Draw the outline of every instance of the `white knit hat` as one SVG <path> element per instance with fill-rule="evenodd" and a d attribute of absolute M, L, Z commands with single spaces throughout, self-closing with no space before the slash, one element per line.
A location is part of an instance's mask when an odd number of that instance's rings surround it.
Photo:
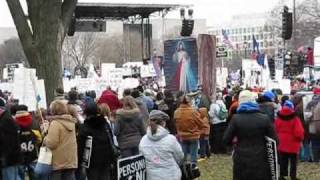
<path fill-rule="evenodd" d="M 256 96 L 254 95 L 255 94 L 247 90 L 243 90 L 245 91 L 241 91 L 239 95 L 239 104 L 249 102 L 256 102 Z"/>

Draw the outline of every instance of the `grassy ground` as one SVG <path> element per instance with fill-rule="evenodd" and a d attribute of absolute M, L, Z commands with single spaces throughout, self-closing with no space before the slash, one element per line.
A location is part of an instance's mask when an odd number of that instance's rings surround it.
<path fill-rule="evenodd" d="M 199 161 L 199 165 L 201 172 L 201 176 L 198 180 L 232 180 L 232 161 L 230 156 L 214 155 L 212 155 L 210 159 L 200 162 Z M 320 180 L 320 164 L 310 163 L 300 163 L 298 167 L 298 177 L 302 180 Z"/>

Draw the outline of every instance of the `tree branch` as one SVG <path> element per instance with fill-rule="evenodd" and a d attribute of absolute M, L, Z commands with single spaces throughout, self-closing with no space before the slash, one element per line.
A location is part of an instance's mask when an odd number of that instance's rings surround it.
<path fill-rule="evenodd" d="M 75 10 L 77 2 L 79 1 L 77 0 L 64 0 L 62 4 L 61 10 L 62 18 L 61 16 L 62 22 L 62 24 L 64 28 L 64 33 L 65 35 L 69 27 L 69 25 L 71 21 L 72 16 Z"/>
<path fill-rule="evenodd" d="M 7 0 L 7 3 L 9 8 L 14 22 L 20 39 L 21 43 L 25 45 L 30 46 L 32 45 L 32 33 L 27 21 L 27 19 L 24 13 L 21 5 L 19 1 L 20 0 Z"/>

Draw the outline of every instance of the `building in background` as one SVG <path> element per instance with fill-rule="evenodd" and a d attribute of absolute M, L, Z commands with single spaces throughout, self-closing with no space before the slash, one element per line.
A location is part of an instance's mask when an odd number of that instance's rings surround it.
<path fill-rule="evenodd" d="M 254 36 L 259 46 L 260 52 L 264 52 L 268 54 L 273 53 L 278 46 L 279 38 L 274 36 L 272 32 L 273 29 L 274 28 L 266 25 L 268 20 L 268 13 L 260 13 L 256 14 L 246 14 L 234 16 L 230 21 L 221 25 L 216 25 L 212 27 L 208 28 L 208 33 L 217 36 L 217 45 L 225 45 L 229 47 L 229 58 L 233 60 L 235 56 L 240 57 L 249 57 L 253 51 L 253 36 Z M 224 42 L 228 36 L 229 43 Z"/>

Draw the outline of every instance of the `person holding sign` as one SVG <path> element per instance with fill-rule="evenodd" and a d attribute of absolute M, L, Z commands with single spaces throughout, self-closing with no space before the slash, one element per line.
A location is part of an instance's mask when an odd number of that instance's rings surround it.
<path fill-rule="evenodd" d="M 265 136 L 276 139 L 274 128 L 271 120 L 269 116 L 260 112 L 258 104 L 256 103 L 255 96 L 251 91 L 245 90 L 240 93 L 239 98 L 239 103 L 240 105 L 237 110 L 237 114 L 234 114 L 226 131 L 224 135 L 223 140 L 226 144 L 231 144 L 236 138 L 237 140 L 234 150 L 233 159 L 233 179 L 240 180 L 270 180 L 272 179 L 270 167 L 268 161 L 267 150 Z"/>
<path fill-rule="evenodd" d="M 181 179 L 181 171 L 178 165 L 182 162 L 184 155 L 181 147 L 175 136 L 171 135 L 167 129 L 165 129 L 166 123 L 169 119 L 169 116 L 165 113 L 159 110 L 152 110 L 149 116 L 149 126 L 147 129 L 147 133 L 142 139 L 139 146 L 140 151 L 144 156 L 146 160 L 147 178 L 149 180 L 158 180 L 162 179 L 179 180 Z"/>
<path fill-rule="evenodd" d="M 109 136 L 108 132 L 111 132 L 111 129 L 105 118 L 102 114 L 96 103 L 88 103 L 84 111 L 86 118 L 83 125 L 80 128 L 78 135 L 78 153 L 79 163 L 82 167 L 86 169 L 87 176 L 88 180 L 110 180 L 111 169 L 112 159 L 112 142 Z M 88 148 L 88 137 L 91 137 L 91 142 Z M 89 151 L 85 150 L 89 149 Z"/>

